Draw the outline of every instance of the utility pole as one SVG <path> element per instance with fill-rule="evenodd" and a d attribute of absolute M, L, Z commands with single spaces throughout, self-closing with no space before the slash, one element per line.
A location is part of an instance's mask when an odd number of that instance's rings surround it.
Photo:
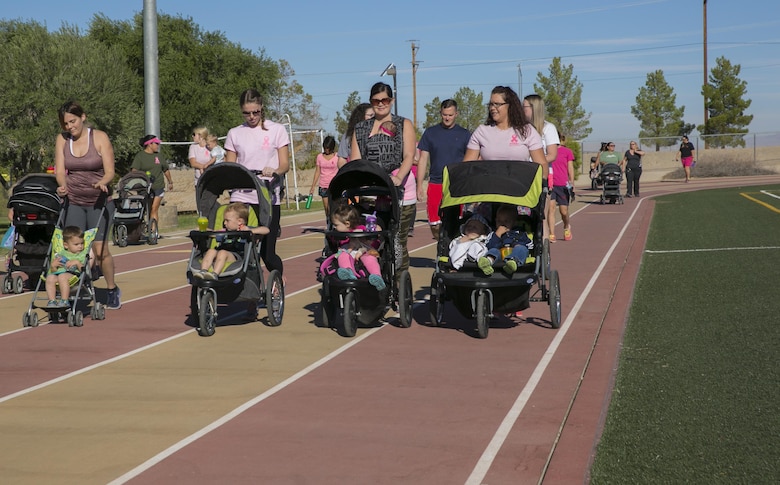
<path fill-rule="evenodd" d="M 156 0 L 144 0 L 143 7 L 143 26 L 144 78 L 145 124 L 145 133 L 154 135 L 163 138 L 160 128 L 160 116 L 158 51 L 158 40 Z"/>
<path fill-rule="evenodd" d="M 416 53 L 419 49 L 418 40 L 410 40 L 411 44 L 412 58 L 411 65 L 412 63 L 412 71 L 413 93 L 413 116 L 414 128 L 417 129 L 417 113 L 416 90 L 416 73 L 419 63 L 416 59 Z"/>
<path fill-rule="evenodd" d="M 707 0 L 703 0 L 703 76 L 704 80 L 703 85 L 705 88 L 704 90 L 706 94 L 706 87 L 708 84 L 708 71 L 707 59 L 708 55 L 707 48 Z M 708 116 L 707 97 L 705 93 L 704 99 L 704 126 L 708 121 Z M 706 147 L 706 140 L 705 145 Z"/>
<path fill-rule="evenodd" d="M 518 94 L 520 99 L 522 100 L 523 99 L 522 78 L 522 74 L 521 65 L 519 62 L 517 66 L 518 70 Z"/>

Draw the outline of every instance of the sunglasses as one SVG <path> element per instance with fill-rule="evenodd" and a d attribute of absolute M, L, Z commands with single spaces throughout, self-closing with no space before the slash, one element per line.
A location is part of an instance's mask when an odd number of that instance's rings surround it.
<path fill-rule="evenodd" d="M 486 105 L 490 108 L 498 108 L 505 105 L 510 104 L 507 102 L 491 102 Z"/>
<path fill-rule="evenodd" d="M 388 106 L 392 102 L 392 98 L 388 97 L 380 99 L 372 98 L 370 101 L 372 106 Z"/>
<path fill-rule="evenodd" d="M 253 111 L 242 111 L 242 115 L 246 117 L 250 117 L 251 116 L 256 117 L 260 116 L 261 112 L 261 110 L 257 110 Z"/>

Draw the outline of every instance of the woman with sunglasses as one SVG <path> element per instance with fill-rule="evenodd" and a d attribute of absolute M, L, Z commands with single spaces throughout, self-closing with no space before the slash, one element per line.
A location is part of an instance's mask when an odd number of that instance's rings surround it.
<path fill-rule="evenodd" d="M 597 157 L 596 162 L 596 166 L 600 169 L 607 164 L 620 164 L 621 160 L 619 153 L 615 152 L 615 142 L 608 142 L 606 145 L 606 151 L 600 151 Z"/>
<path fill-rule="evenodd" d="M 272 181 L 274 175 L 279 175 L 278 182 L 289 171 L 289 135 L 284 125 L 265 119 L 263 97 L 256 89 L 247 89 L 239 96 L 239 102 L 245 122 L 229 130 L 225 142 L 226 155 L 224 161 L 238 163 L 251 170 L 261 171 L 263 180 Z M 281 211 L 281 182 L 271 186 L 272 217 L 269 228 L 270 233 L 263 238 L 260 248 L 262 260 L 269 271 L 277 270 L 283 275 L 283 260 L 276 254 L 276 243 L 281 231 L 280 223 Z M 231 193 L 231 202 L 243 202 L 247 204 L 258 204 L 257 193 L 252 190 L 236 190 Z"/>
<path fill-rule="evenodd" d="M 414 199 L 402 197 L 403 203 L 398 237 L 402 255 L 402 261 L 397 274 L 409 268 L 409 258 L 407 245 L 408 233 L 416 215 L 416 181 L 411 173 L 416 147 L 416 136 L 414 128 L 410 120 L 392 114 L 393 90 L 389 85 L 380 82 L 373 85 L 370 92 L 370 101 L 374 111 L 374 118 L 357 123 L 352 136 L 351 159 L 361 159 L 377 163 L 388 173 L 396 186 L 401 187 L 405 195 L 411 190 Z M 375 136 L 381 133 L 380 128 L 385 121 L 390 121 L 396 125 L 395 137 Z"/>

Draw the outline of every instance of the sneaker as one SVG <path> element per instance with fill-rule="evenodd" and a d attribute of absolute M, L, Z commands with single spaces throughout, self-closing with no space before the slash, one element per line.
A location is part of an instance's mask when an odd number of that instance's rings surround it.
<path fill-rule="evenodd" d="M 201 270 L 192 270 L 192 272 L 193 278 L 202 279 L 204 278 L 203 273 L 205 273 Z"/>
<path fill-rule="evenodd" d="M 353 271 L 351 269 L 347 268 L 338 268 L 337 272 L 337 276 L 340 280 L 344 281 L 351 280 L 356 280 L 357 278 Z"/>
<path fill-rule="evenodd" d="M 488 258 L 483 256 L 478 259 L 477 265 L 482 271 L 485 275 L 489 275 L 493 274 L 494 270 L 492 266 L 492 261 Z"/>
<path fill-rule="evenodd" d="M 507 259 L 503 267 L 503 271 L 508 274 L 511 275 L 515 272 L 516 272 L 518 267 L 517 262 L 511 259 Z"/>
<path fill-rule="evenodd" d="M 68 300 L 60 299 L 58 302 L 57 306 L 62 307 L 69 307 L 70 305 L 70 304 Z"/>
<path fill-rule="evenodd" d="M 47 307 L 51 308 L 55 308 L 59 307 L 59 305 L 58 300 L 49 300 L 47 303 Z"/>
<path fill-rule="evenodd" d="M 380 275 L 371 274 L 368 278 L 369 283 L 373 286 L 379 291 L 380 291 L 387 287 L 383 279 Z"/>
<path fill-rule="evenodd" d="M 514 313 L 514 316 L 518 318 L 524 318 L 522 311 L 518 311 Z"/>
<path fill-rule="evenodd" d="M 108 289 L 108 296 L 106 306 L 106 308 L 111 309 L 121 309 L 121 303 L 120 299 L 121 295 L 121 291 L 118 286 L 112 289 Z"/>
<path fill-rule="evenodd" d="M 200 277 L 204 279 L 205 280 L 216 280 L 218 276 L 213 272 L 209 271 L 202 271 L 200 275 Z"/>
<path fill-rule="evenodd" d="M 565 229 L 564 232 L 564 240 L 567 241 L 571 241 L 572 239 L 572 234 L 570 229 Z"/>
<path fill-rule="evenodd" d="M 632 195 L 627 193 L 626 195 L 625 193 L 625 197 L 628 198 L 632 198 Z"/>
<path fill-rule="evenodd" d="M 549 242 L 552 243 L 556 242 L 556 238 L 554 234 L 550 234 L 549 237 Z"/>

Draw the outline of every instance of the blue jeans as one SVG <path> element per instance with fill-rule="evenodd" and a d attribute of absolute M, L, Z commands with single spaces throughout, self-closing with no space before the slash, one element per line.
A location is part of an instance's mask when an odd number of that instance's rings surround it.
<path fill-rule="evenodd" d="M 528 256 L 529 252 L 528 248 L 522 244 L 518 244 L 512 248 L 511 252 L 506 259 L 511 259 L 518 263 L 518 266 L 525 264 L 525 262 Z M 495 261 L 502 261 L 501 252 L 499 248 L 492 248 L 487 250 L 487 255 L 495 258 Z"/>

